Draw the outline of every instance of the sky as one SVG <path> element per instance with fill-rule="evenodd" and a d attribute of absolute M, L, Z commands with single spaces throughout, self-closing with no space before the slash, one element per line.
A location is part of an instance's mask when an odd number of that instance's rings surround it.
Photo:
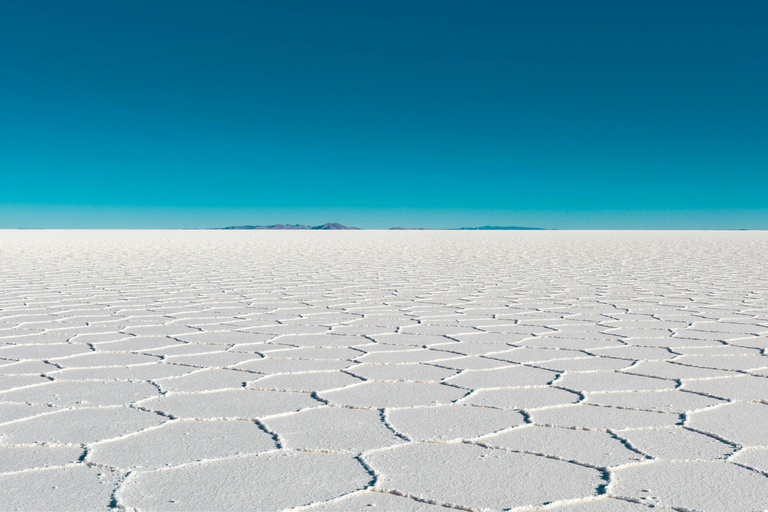
<path fill-rule="evenodd" d="M 768 229 L 768 1 L 523 1 L 386 0 L 262 1 L 133 0 L 129 2 L 27 0 L 0 3 L 0 228 L 184 228 L 253 224 L 337 222 L 365 228 L 509 225 L 565 229 Z"/>

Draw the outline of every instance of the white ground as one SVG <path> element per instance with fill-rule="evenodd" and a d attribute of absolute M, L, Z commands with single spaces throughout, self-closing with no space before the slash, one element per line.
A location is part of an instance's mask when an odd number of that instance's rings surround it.
<path fill-rule="evenodd" d="M 768 233 L 682 232 L 87 232 L 4 231 L 0 241 L 0 510 L 94 510 L 112 507 L 147 510 L 233 509 L 380 510 L 496 509 L 578 511 L 640 511 L 649 509 L 754 511 L 768 506 Z"/>

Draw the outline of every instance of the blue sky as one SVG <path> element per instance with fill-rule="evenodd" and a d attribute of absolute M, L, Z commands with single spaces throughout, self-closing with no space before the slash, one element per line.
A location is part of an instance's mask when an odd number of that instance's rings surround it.
<path fill-rule="evenodd" d="M 27 0 L 0 4 L 0 227 L 173 228 L 248 224 L 341 222 L 362 227 L 420 226 L 438 228 L 480 225 L 523 225 L 565 229 L 768 229 L 768 38 L 765 34 L 767 2 L 677 1 L 616 2 L 416 1 L 134 1 L 128 2 Z"/>

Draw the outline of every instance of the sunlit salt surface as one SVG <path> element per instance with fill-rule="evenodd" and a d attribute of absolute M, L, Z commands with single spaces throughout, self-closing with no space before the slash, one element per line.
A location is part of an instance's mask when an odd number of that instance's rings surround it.
<path fill-rule="evenodd" d="M 655 509 L 752 511 L 768 507 L 768 233 L 757 232 L 439 232 L 2 231 L 0 243 L 0 510 L 65 510 L 134 509 L 147 510 L 437 510 L 442 507 L 477 510 L 638 511 Z"/>

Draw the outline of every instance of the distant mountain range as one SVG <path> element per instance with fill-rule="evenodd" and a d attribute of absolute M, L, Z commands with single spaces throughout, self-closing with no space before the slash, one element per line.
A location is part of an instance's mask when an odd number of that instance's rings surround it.
<path fill-rule="evenodd" d="M 484 226 L 480 227 L 468 227 L 456 228 L 459 230 L 544 230 L 544 228 L 532 227 L 505 226 Z"/>
<path fill-rule="evenodd" d="M 235 230 L 359 230 L 360 228 L 344 226 L 338 223 L 328 223 L 318 226 L 312 226 L 295 224 L 295 225 L 278 224 L 266 226 L 256 226 L 250 225 L 236 226 L 232 226 L 221 228 L 216 228 L 214 229 Z"/>
<path fill-rule="evenodd" d="M 359 230 L 362 228 L 348 227 L 338 223 L 327 223 L 322 225 L 316 226 L 301 225 L 297 224 L 292 225 L 288 224 L 278 224 L 265 226 L 255 225 L 232 226 L 221 228 L 214 228 L 212 229 L 233 230 Z M 452 230 L 542 230 L 545 228 L 508 226 L 483 226 L 481 227 L 472 227 L 452 228 Z M 394 227 L 389 230 L 429 230 L 432 228 L 412 228 Z"/>

